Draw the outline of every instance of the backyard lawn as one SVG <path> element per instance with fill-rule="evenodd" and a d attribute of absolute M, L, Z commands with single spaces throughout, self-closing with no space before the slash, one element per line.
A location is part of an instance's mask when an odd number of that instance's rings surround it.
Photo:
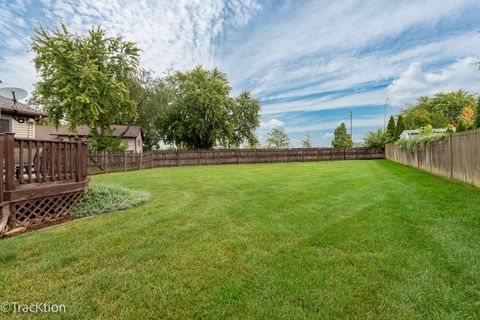
<path fill-rule="evenodd" d="M 23 303 L 46 302 L 67 305 L 66 318 L 128 318 L 132 319 L 185 318 L 250 318 L 254 319 L 355 318 L 425 318 L 480 318 L 480 190 L 384 160 L 187 167 L 168 168 L 95 176 L 92 183 L 115 183 L 152 193 L 151 201 L 133 209 L 100 215 L 0 241 L 0 302 L 15 301 Z"/>

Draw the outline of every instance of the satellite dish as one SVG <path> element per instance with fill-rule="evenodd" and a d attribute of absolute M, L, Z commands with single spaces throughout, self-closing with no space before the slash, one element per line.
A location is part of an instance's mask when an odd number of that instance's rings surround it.
<path fill-rule="evenodd" d="M 3 87 L 5 88 L 0 88 L 0 96 L 2 96 L 8 99 L 13 101 L 15 103 L 17 100 L 26 98 L 28 94 L 26 90 L 20 88 L 10 87 Z"/>

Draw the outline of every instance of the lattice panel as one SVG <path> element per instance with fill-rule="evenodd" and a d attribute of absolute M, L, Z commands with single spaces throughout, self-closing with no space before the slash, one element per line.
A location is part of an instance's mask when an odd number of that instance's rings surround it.
<path fill-rule="evenodd" d="M 83 191 L 55 195 L 48 197 L 16 202 L 12 204 L 12 215 L 10 224 L 12 227 L 27 226 L 51 220 L 64 215 L 79 201 L 83 194 Z"/>

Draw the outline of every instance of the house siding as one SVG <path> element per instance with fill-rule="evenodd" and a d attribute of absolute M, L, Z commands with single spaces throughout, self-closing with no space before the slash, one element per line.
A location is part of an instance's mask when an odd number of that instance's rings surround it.
<path fill-rule="evenodd" d="M 35 136 L 35 122 L 28 121 L 28 119 L 27 119 L 22 123 L 20 123 L 14 119 L 12 115 L 6 114 L 2 114 L 1 117 L 3 119 L 8 119 L 9 121 L 9 127 L 11 132 L 15 133 L 16 138 L 17 137 L 24 138 L 34 138 Z"/>

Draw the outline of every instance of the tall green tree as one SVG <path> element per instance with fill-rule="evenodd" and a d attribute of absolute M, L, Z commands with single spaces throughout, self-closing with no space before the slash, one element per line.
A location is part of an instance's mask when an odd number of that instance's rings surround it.
<path fill-rule="evenodd" d="M 271 148 L 279 149 L 284 148 L 288 148 L 289 146 L 289 138 L 287 134 L 285 133 L 284 129 L 279 129 L 273 128 L 270 133 L 268 133 L 269 137 L 266 142 L 267 142 L 267 145 Z"/>
<path fill-rule="evenodd" d="M 391 116 L 388 122 L 387 128 L 385 134 L 386 142 L 388 143 L 392 143 L 395 141 L 396 135 L 396 126 L 395 121 L 393 116 Z"/>
<path fill-rule="evenodd" d="M 227 134 L 227 147 L 233 147 L 238 148 L 243 142 L 250 146 L 259 144 L 255 131 L 259 124 L 259 114 L 261 107 L 259 101 L 255 99 L 253 99 L 248 91 L 242 91 L 239 95 L 233 99 L 229 119 L 229 126 Z"/>
<path fill-rule="evenodd" d="M 480 128 L 480 97 L 477 102 L 476 109 L 475 118 L 474 127 L 476 128 Z"/>
<path fill-rule="evenodd" d="M 143 150 L 148 151 L 157 148 L 161 140 L 161 133 L 159 129 L 159 123 L 163 114 L 168 106 L 173 100 L 173 92 L 169 89 L 164 80 L 158 77 L 154 76 L 152 72 L 140 69 L 135 78 L 131 79 L 129 86 L 129 90 L 132 98 L 135 102 L 137 106 L 137 112 L 138 116 L 134 122 L 130 121 L 122 124 L 134 124 L 142 128 Z"/>
<path fill-rule="evenodd" d="M 64 121 L 68 123 L 73 133 L 78 125 L 86 125 L 90 128 L 97 146 L 102 149 L 112 144 L 112 125 L 135 119 L 137 106 L 130 96 L 127 83 L 137 71 L 139 60 L 139 50 L 134 43 L 125 41 L 122 37 L 107 37 L 101 27 L 92 28 L 85 34 L 71 34 L 63 23 L 60 28 L 53 30 L 38 29 L 33 39 L 32 49 L 35 54 L 34 64 L 40 80 L 36 83 L 31 103 L 42 106 L 52 122 L 57 125 Z"/>
<path fill-rule="evenodd" d="M 187 72 L 178 72 L 166 78 L 166 83 L 174 98 L 167 106 L 159 121 L 159 129 L 163 140 L 167 143 L 174 144 L 178 147 L 183 147 L 191 149 L 208 149 L 218 145 L 225 146 L 237 146 L 243 143 L 255 143 L 255 129 L 258 125 L 260 105 L 258 101 L 252 98 L 248 92 L 242 92 L 236 99 L 229 96 L 231 89 L 225 75 L 216 69 L 206 70 L 200 67 Z"/>
<path fill-rule="evenodd" d="M 332 146 L 335 148 L 348 148 L 352 147 L 352 139 L 351 135 L 347 133 L 346 125 L 342 122 L 334 131 L 334 139 L 332 142 Z"/>
<path fill-rule="evenodd" d="M 396 141 L 401 138 L 400 137 L 403 131 L 406 130 L 405 123 L 402 115 L 399 115 L 397 121 L 396 128 L 395 141 Z"/>

